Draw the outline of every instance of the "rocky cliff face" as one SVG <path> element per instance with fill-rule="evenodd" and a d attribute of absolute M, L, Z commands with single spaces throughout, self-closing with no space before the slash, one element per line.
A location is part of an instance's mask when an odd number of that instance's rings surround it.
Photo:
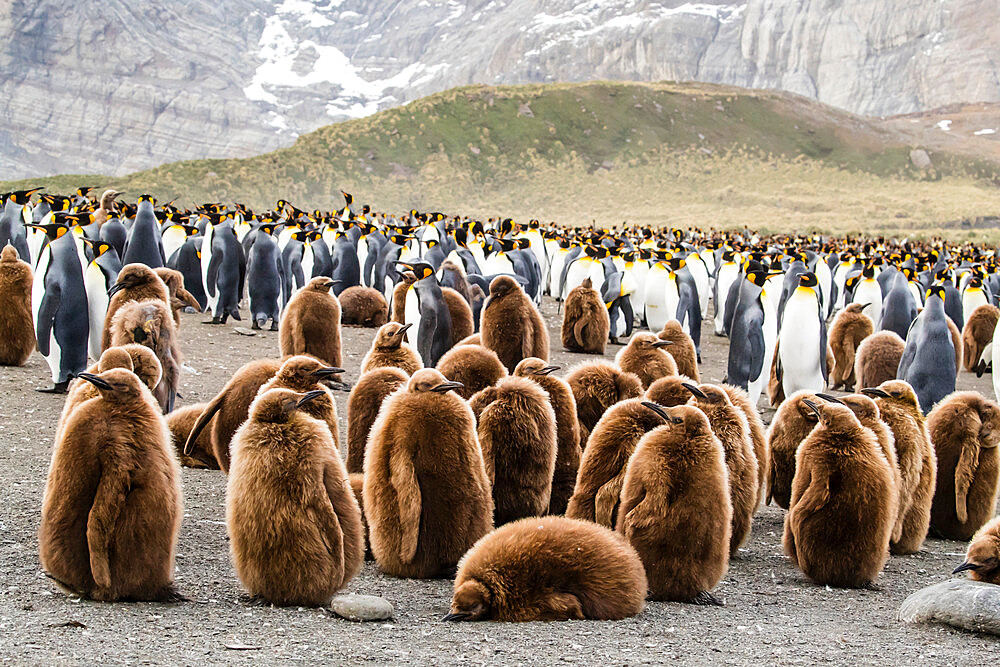
<path fill-rule="evenodd" d="M 604 79 L 694 80 L 787 90 L 869 116 L 908 113 L 953 103 L 1000 100 L 999 4 L 994 0 L 711 0 L 700 2 L 640 0 L 305 0 L 93 0 L 84 4 L 50 0 L 14 0 L 0 8 L 0 178 L 67 172 L 123 173 L 177 159 L 246 156 L 289 144 L 300 134 L 340 119 L 360 116 L 456 85 Z"/>

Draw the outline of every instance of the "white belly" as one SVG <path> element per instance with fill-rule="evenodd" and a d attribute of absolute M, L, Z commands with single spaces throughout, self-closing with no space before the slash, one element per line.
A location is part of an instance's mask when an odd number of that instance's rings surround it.
<path fill-rule="evenodd" d="M 718 301 L 714 304 L 715 312 L 714 322 L 716 335 L 724 335 L 724 312 L 727 298 L 733 282 L 738 278 L 739 274 L 738 265 L 734 262 L 729 262 L 720 267 L 717 279 L 717 297 Z"/>
<path fill-rule="evenodd" d="M 404 305 L 404 324 L 408 324 L 412 325 L 405 335 L 412 347 L 417 348 L 420 337 L 421 322 L 422 320 L 419 307 L 419 302 L 415 288 L 411 285 L 406 291 Z"/>
<path fill-rule="evenodd" d="M 991 349 L 991 360 L 993 369 L 992 376 L 992 383 L 996 400 L 1000 401 L 1000 344 L 995 344 L 997 332 L 995 328 L 993 341 L 990 345 Z"/>
<path fill-rule="evenodd" d="M 561 296 L 564 300 L 569 292 L 576 287 L 580 286 L 584 280 L 590 273 L 592 261 L 589 257 L 585 257 L 575 259 L 569 268 L 565 285 Z M 600 290 L 601 285 L 597 284 L 592 286 L 597 290 Z"/>
<path fill-rule="evenodd" d="M 667 321 L 673 318 L 675 311 L 669 311 L 667 301 L 667 288 L 668 272 L 662 265 L 658 265 L 650 270 L 647 280 L 644 299 L 646 323 L 649 330 L 655 332 L 659 332 Z"/>
<path fill-rule="evenodd" d="M 864 312 L 872 319 L 876 331 L 880 330 L 882 313 L 882 298 L 881 289 L 877 281 L 873 279 L 866 279 L 857 286 L 852 303 L 871 304 Z"/>
<path fill-rule="evenodd" d="M 762 326 L 762 333 L 764 340 L 764 354 L 760 373 L 757 378 L 751 378 L 748 383 L 748 392 L 752 405 L 756 406 L 763 389 L 769 378 L 777 336 L 776 310 L 770 299 L 763 291 L 760 298 L 764 314 L 764 318 Z"/>
<path fill-rule="evenodd" d="M 100 267 L 92 262 L 87 268 L 84 277 L 87 296 L 90 331 L 88 341 L 88 350 L 92 359 L 99 360 L 102 353 L 102 337 L 104 323 L 110 299 L 107 294 L 108 288 L 104 274 Z"/>
<path fill-rule="evenodd" d="M 800 390 L 807 390 L 814 393 L 822 391 L 825 385 L 821 365 L 825 360 L 825 353 L 821 355 L 819 345 L 821 333 L 817 299 L 811 294 L 800 294 L 797 289 L 786 303 L 779 340 L 778 354 L 782 369 L 782 385 L 786 397 Z"/>
<path fill-rule="evenodd" d="M 967 323 L 973 311 L 980 306 L 989 304 L 983 289 L 971 288 L 964 291 L 963 296 L 963 324 Z"/>

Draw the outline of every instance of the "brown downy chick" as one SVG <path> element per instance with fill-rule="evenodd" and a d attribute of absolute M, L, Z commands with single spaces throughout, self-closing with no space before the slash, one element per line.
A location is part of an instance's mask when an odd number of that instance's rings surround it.
<path fill-rule="evenodd" d="M 730 557 L 734 556 L 749 537 L 759 492 L 758 467 L 751 442 L 749 426 L 744 414 L 732 404 L 727 393 L 720 387 L 706 384 L 698 386 L 692 383 L 686 386 L 693 395 L 689 403 L 702 411 L 708 419 L 713 432 L 722 445 L 726 461 L 732 510 L 732 522 L 730 548 Z"/>
<path fill-rule="evenodd" d="M 281 606 L 323 606 L 359 572 L 364 559 L 364 540 L 360 510 L 327 424 L 306 414 L 302 408 L 311 401 L 326 396 L 324 389 L 301 394 L 287 389 L 273 389 L 262 392 L 250 407 L 249 418 L 234 436 L 226 496 L 226 519 L 235 571 L 251 596 Z"/>
<path fill-rule="evenodd" d="M 829 334 L 829 346 L 834 358 L 834 362 L 830 378 L 830 389 L 838 389 L 853 390 L 855 385 L 855 359 L 857 350 L 862 341 L 873 333 L 874 326 L 871 318 L 862 311 L 869 304 L 852 303 L 839 312 L 832 323 Z"/>
<path fill-rule="evenodd" d="M 128 303 L 137 301 L 156 300 L 162 302 L 169 310 L 170 302 L 169 290 L 154 270 L 143 264 L 132 263 L 124 266 L 118 274 L 116 282 L 108 292 L 110 299 L 105 319 L 102 337 L 102 351 L 112 346 L 111 327 L 115 316 L 118 310 Z"/>
<path fill-rule="evenodd" d="M 313 278 L 289 300 L 282 314 L 279 326 L 279 337 L 280 353 L 283 358 L 303 354 L 313 356 L 334 368 L 342 365 L 342 352 L 340 327 L 341 311 L 338 299 L 329 291 L 337 282 L 323 276 Z"/>
<path fill-rule="evenodd" d="M 185 289 L 183 275 L 178 271 L 165 267 L 161 267 L 154 270 L 167 287 L 169 296 L 170 307 L 175 325 L 179 327 L 180 323 L 180 312 L 186 307 L 192 307 L 196 312 L 200 312 L 201 308 L 196 298 Z"/>
<path fill-rule="evenodd" d="M 785 516 L 784 547 L 792 562 L 817 584 L 848 588 L 871 587 L 888 558 L 890 535 L 895 521 L 896 493 L 888 464 L 873 432 L 863 427 L 850 409 L 844 405 L 802 399 L 808 407 L 816 412 L 819 423 L 798 449 L 789 511 Z"/>
<path fill-rule="evenodd" d="M 927 430 L 925 420 L 912 387 L 903 380 L 889 380 L 878 387 L 862 389 L 862 393 L 871 396 L 879 407 L 881 418 L 893 433 L 900 476 L 898 492 L 899 521 L 901 525 L 894 528 L 890 547 L 893 554 L 903 554 L 916 553 L 925 540 L 930 524 L 930 515 L 937 475 L 936 457 Z"/>
<path fill-rule="evenodd" d="M 678 373 L 677 367 L 672 356 L 661 348 L 674 344 L 669 341 L 659 339 L 654 333 L 641 332 L 633 335 L 629 342 L 616 356 L 616 362 L 623 372 L 633 373 L 640 379 L 643 389 L 647 389 L 655 380 Z"/>
<path fill-rule="evenodd" d="M 502 275 L 492 279 L 489 297 L 482 307 L 480 333 L 483 345 L 496 353 L 510 373 L 523 358 L 536 357 L 547 361 L 549 356 L 549 339 L 547 330 L 538 310 L 517 282 L 511 277 Z"/>
<path fill-rule="evenodd" d="M 643 388 L 640 379 L 634 374 L 625 372 L 609 362 L 602 360 L 583 362 L 572 367 L 566 377 L 567 382 L 572 390 L 577 407 L 578 420 L 581 430 L 581 446 L 585 443 L 590 432 L 608 408 L 623 400 L 642 396 Z"/>
<path fill-rule="evenodd" d="M 770 456 L 770 476 L 766 501 L 769 505 L 772 500 L 781 508 L 788 509 L 795 470 L 796 452 L 800 444 L 810 433 L 818 422 L 815 412 L 808 407 L 804 400 L 818 401 L 814 394 L 804 391 L 794 394 L 781 404 L 774 416 L 768 431 L 768 448 Z"/>
<path fill-rule="evenodd" d="M 548 393 L 550 402 L 555 415 L 556 425 L 556 459 L 552 482 L 552 492 L 548 510 L 549 514 L 560 515 L 565 513 L 568 502 L 573 493 L 582 453 L 579 442 L 579 430 L 575 400 L 567 382 L 551 374 L 559 367 L 546 364 L 543 360 L 533 357 L 522 360 L 516 368 L 514 375 L 532 380 Z"/>
<path fill-rule="evenodd" d="M 16 249 L 8 244 L 0 253 L 0 366 L 22 366 L 28 359 L 35 348 L 35 332 L 31 301 L 33 279 L 32 270 L 28 263 L 19 259 Z"/>
<path fill-rule="evenodd" d="M 153 392 L 164 413 L 169 413 L 173 408 L 180 382 L 180 369 L 183 361 L 173 320 L 169 309 L 161 300 L 147 300 L 125 303 L 116 313 L 111 323 L 110 332 L 112 346 L 121 346 L 131 344 L 138 344 L 146 346 L 154 352 L 162 368 L 162 377 Z"/>
<path fill-rule="evenodd" d="M 671 345 L 663 349 L 674 359 L 677 369 L 677 373 L 689 377 L 696 383 L 700 382 L 700 375 L 697 363 L 697 354 L 696 347 L 691 337 L 683 329 L 682 325 L 675 318 L 667 321 L 663 328 L 656 336 L 662 340 L 670 341 Z"/>
<path fill-rule="evenodd" d="M 43 567 L 54 580 L 75 593 L 98 600 L 163 601 L 179 599 L 173 585 L 175 547 L 183 513 L 179 466 L 171 450 L 169 430 L 147 387 L 130 371 L 118 367 L 95 376 L 84 372 L 78 377 L 97 386 L 101 395 L 80 405 L 69 417 L 55 445 L 45 491 L 39 535 L 40 559 Z"/>
<path fill-rule="evenodd" d="M 338 297 L 342 310 L 342 324 L 348 326 L 357 326 L 367 328 L 378 328 L 388 323 L 388 305 L 382 294 L 374 288 L 362 286 L 352 286 L 344 290 Z"/>
<path fill-rule="evenodd" d="M 629 461 L 616 528 L 637 551 L 646 569 L 651 599 L 711 604 L 721 604 L 711 593 L 728 569 L 732 515 L 728 477 L 721 443 L 713 434 L 707 418 L 699 409 L 688 405 L 666 408 L 646 401 L 645 409 L 655 412 L 664 424 L 642 437 Z"/>
<path fill-rule="evenodd" d="M 857 381 L 856 386 L 861 388 L 876 387 L 887 381 L 895 379 L 900 361 L 906 344 L 895 332 L 883 330 L 866 337 L 858 347 L 854 364 Z"/>
<path fill-rule="evenodd" d="M 485 388 L 494 386 L 503 378 L 507 376 L 507 370 L 494 352 L 480 345 L 457 345 L 444 354 L 438 362 L 437 368 L 448 380 L 462 383 L 463 387 L 456 389 L 456 393 L 466 400 Z"/>
<path fill-rule="evenodd" d="M 647 432 L 664 424 L 661 414 L 644 407 L 641 397 L 620 402 L 607 411 L 593 430 L 582 456 L 575 489 L 567 507 L 566 517 L 591 521 L 609 528 L 614 528 L 619 511 L 620 498 L 626 474 L 628 462 L 637 444 Z"/>
<path fill-rule="evenodd" d="M 974 580 L 994 584 L 1000 584 L 1000 517 L 996 517 L 981 528 L 970 542 L 964 562 L 953 570 L 953 574 L 968 571 L 970 577 Z"/>
<path fill-rule="evenodd" d="M 1000 407 L 977 392 L 956 392 L 941 401 L 927 417 L 927 427 L 937 460 L 936 488 L 931 511 L 931 530 L 947 539 L 968 540 L 993 516 L 998 491 L 998 442 L 1000 438 Z"/>
<path fill-rule="evenodd" d="M 362 361 L 360 373 L 364 374 L 374 369 L 391 366 L 399 368 L 410 375 L 423 367 L 423 363 L 417 350 L 405 342 L 407 330 L 413 325 L 390 322 L 379 328 L 372 343 L 372 346 Z"/>
<path fill-rule="evenodd" d="M 348 473 L 362 473 L 363 465 L 369 434 L 385 398 L 406 385 L 409 377 L 405 372 L 393 365 L 369 371 L 363 374 L 351 390 L 348 400 L 347 411 L 347 455 L 346 464 Z"/>
<path fill-rule="evenodd" d="M 561 328 L 561 343 L 567 351 L 603 355 L 609 338 L 610 326 L 609 314 L 598 292 L 593 289 L 590 278 L 586 278 L 581 285 L 571 290 L 567 296 L 563 308 L 563 316 Z"/>
<path fill-rule="evenodd" d="M 364 467 L 364 506 L 370 534 L 372 552 L 381 569 L 393 577 L 431 578 L 447 575 L 466 551 L 480 538 L 492 529 L 493 506 L 491 489 L 476 432 L 475 419 L 467 403 L 451 390 L 458 386 L 434 369 L 421 369 L 411 377 L 405 390 L 398 391 L 385 400 L 370 436 Z"/>
<path fill-rule="evenodd" d="M 492 487 L 494 507 L 494 525 L 498 526 L 526 517 L 543 515 L 548 511 L 556 454 L 556 440 L 555 417 L 547 392 L 537 384 L 525 378 L 512 376 L 500 380 L 496 386 L 485 388 L 471 398 L 468 403 L 477 419 L 477 432 L 488 477 Z"/>
<path fill-rule="evenodd" d="M 455 580 L 450 612 L 443 621 L 551 621 L 577 619 L 616 620 L 636 615 L 643 609 L 647 590 L 647 583 L 641 560 L 633 549 L 611 531 L 587 522 L 558 517 L 524 519 L 501 527 L 483 538 L 463 557 Z"/>

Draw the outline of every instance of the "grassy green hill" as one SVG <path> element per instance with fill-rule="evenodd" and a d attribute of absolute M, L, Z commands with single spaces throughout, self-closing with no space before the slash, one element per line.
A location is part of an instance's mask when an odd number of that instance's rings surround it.
<path fill-rule="evenodd" d="M 450 90 L 365 118 L 331 125 L 299 138 L 293 146 L 248 159 L 204 160 L 173 163 L 124 177 L 64 176 L 20 182 L 64 191 L 83 184 L 115 187 L 133 196 L 143 191 L 184 203 L 239 200 L 256 207 L 270 206 L 281 196 L 306 209 L 337 207 L 342 188 L 380 210 L 432 209 L 482 215 L 503 214 L 575 223 L 633 221 L 708 226 L 750 225 L 769 229 L 932 230 L 957 224 L 964 219 L 1000 214 L 1000 169 L 995 162 L 959 154 L 932 152 L 933 168 L 921 171 L 910 164 L 910 146 L 888 127 L 787 94 L 699 84 L 593 83 L 500 87 L 472 86 Z"/>

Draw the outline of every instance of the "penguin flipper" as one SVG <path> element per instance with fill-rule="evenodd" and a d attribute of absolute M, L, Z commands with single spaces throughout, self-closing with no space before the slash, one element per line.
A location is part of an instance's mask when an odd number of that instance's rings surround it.
<path fill-rule="evenodd" d="M 55 317 L 61 302 L 61 286 L 54 282 L 51 286 L 47 286 L 41 303 L 39 307 L 36 323 L 36 338 L 38 351 L 44 356 L 48 356 L 50 352 L 50 340 Z"/>
<path fill-rule="evenodd" d="M 99 588 L 106 589 L 111 587 L 110 556 L 109 552 L 115 533 L 115 528 L 129 490 L 130 475 L 128 469 L 104 467 L 87 521 L 87 539 L 91 570 L 94 581 Z"/>
<path fill-rule="evenodd" d="M 970 487 L 976 474 L 979 462 L 979 446 L 974 433 L 968 433 L 964 439 L 960 455 L 955 468 L 955 504 L 956 516 L 959 522 L 964 524 L 968 521 L 967 498 Z"/>
<path fill-rule="evenodd" d="M 208 296 L 214 297 L 217 292 L 217 283 L 218 275 L 222 262 L 222 252 L 213 252 L 207 269 L 205 281 L 205 290 Z"/>
<path fill-rule="evenodd" d="M 899 379 L 905 379 L 909 368 L 916 356 L 916 345 L 915 341 L 916 337 L 911 338 L 908 332 L 907 341 L 898 366 L 896 377 Z M 911 325 L 911 334 L 913 328 Z"/>
<path fill-rule="evenodd" d="M 333 505 L 337 484 L 344 485 L 343 481 L 336 478 L 333 464 L 327 464 L 324 468 L 323 480 L 324 486 L 316 502 L 314 509 L 317 521 L 320 525 L 320 534 L 332 561 L 335 571 L 332 577 L 334 581 L 341 581 L 344 575 L 343 571 L 345 560 L 343 531 L 340 520 Z"/>
<path fill-rule="evenodd" d="M 615 523 L 615 510 L 619 503 L 625 478 L 626 466 L 623 466 L 622 470 L 614 477 L 600 487 L 595 496 L 595 523 L 614 529 Z"/>
<path fill-rule="evenodd" d="M 820 306 L 818 310 L 818 315 L 820 326 L 820 342 L 819 346 L 820 362 L 820 366 L 824 383 L 829 383 L 827 360 L 828 344 L 828 334 L 826 324 L 822 314 L 822 309 Z M 853 364 L 853 358 L 851 363 Z"/>
<path fill-rule="evenodd" d="M 763 370 L 765 347 L 762 327 L 752 327 L 747 336 L 747 342 L 750 354 L 748 359 L 743 363 L 748 363 L 748 372 L 745 377 L 752 381 L 760 377 Z"/>
<path fill-rule="evenodd" d="M 400 531 L 400 560 L 405 563 L 413 562 L 418 546 L 422 501 L 420 489 L 410 452 L 405 450 L 397 444 L 390 453 L 389 464 L 390 482 L 396 494 Z"/>
<path fill-rule="evenodd" d="M 206 426 L 210 423 L 214 416 L 224 405 L 227 395 L 224 389 L 207 405 L 192 427 L 184 446 L 183 452 L 185 456 L 189 456 L 194 448 L 194 444 Z"/>

